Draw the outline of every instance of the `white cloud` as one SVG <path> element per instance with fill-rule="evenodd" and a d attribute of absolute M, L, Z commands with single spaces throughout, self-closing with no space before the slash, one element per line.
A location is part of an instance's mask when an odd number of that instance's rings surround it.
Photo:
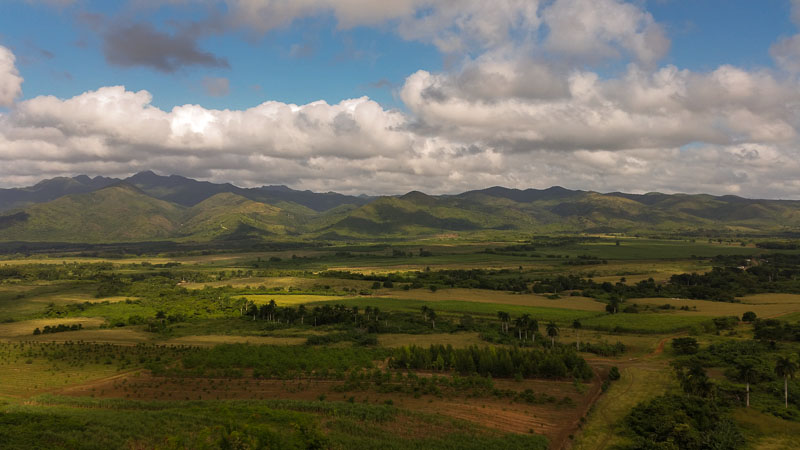
<path fill-rule="evenodd" d="M 327 12 L 335 16 L 341 27 L 386 26 L 406 39 L 432 43 L 444 52 L 465 52 L 460 65 L 438 74 L 420 70 L 407 78 L 398 93 L 408 112 L 388 110 L 366 97 L 329 104 L 322 101 L 299 105 L 268 101 L 247 110 L 215 110 L 196 105 L 182 105 L 166 111 L 153 106 L 150 92 L 131 92 L 120 86 L 104 87 L 67 99 L 44 96 L 14 103 L 9 113 L 0 115 L 0 179 L 9 186 L 30 183 L 46 176 L 84 173 L 120 176 L 147 169 L 248 186 L 281 183 L 304 189 L 353 193 L 400 193 L 415 189 L 436 193 L 450 193 L 496 185 L 524 188 L 556 186 L 600 190 L 731 193 L 769 197 L 800 197 L 796 151 L 800 142 L 800 86 L 797 80 L 765 70 L 746 70 L 726 65 L 701 74 L 673 66 L 655 67 L 670 45 L 658 23 L 639 4 L 610 0 L 501 1 L 489 2 L 468 0 L 369 2 L 319 0 L 277 1 L 230 0 L 230 21 L 264 32 L 298 18 Z M 620 75 L 602 76 L 589 65 L 613 60 L 631 62 Z M 20 94 L 18 77 L 10 99 Z M 16 74 L 10 52 L 10 74 Z"/>
<path fill-rule="evenodd" d="M 796 140 L 800 114 L 794 106 L 800 101 L 797 83 L 779 82 L 766 72 L 748 72 L 726 65 L 710 73 L 700 74 L 668 66 L 651 73 L 632 65 L 621 78 L 604 80 L 594 72 L 573 70 L 563 74 L 566 81 L 564 87 L 552 82 L 558 76 L 541 76 L 537 65 L 529 65 L 531 72 L 520 71 L 520 65 L 504 74 L 494 68 L 497 64 L 492 60 L 485 69 L 482 60 L 468 64 L 460 73 L 435 75 L 421 70 L 409 77 L 400 92 L 401 98 L 417 119 L 422 130 L 462 142 L 477 142 L 509 152 L 523 152 L 537 150 L 620 150 L 642 148 L 677 147 L 698 141 L 722 145 L 749 142 L 787 143 Z M 527 80 L 530 96 L 511 89 L 517 79 Z M 484 83 L 474 79 L 470 85 L 461 81 L 465 73 L 482 75 Z M 553 95 L 535 95 L 540 82 L 543 86 L 539 91 Z M 470 87 L 474 85 L 482 87 L 477 92 Z"/>
<path fill-rule="evenodd" d="M 553 3 L 544 10 L 543 18 L 550 30 L 544 45 L 552 52 L 559 55 L 587 60 L 599 61 L 620 58 L 620 52 L 627 52 L 639 61 L 647 65 L 652 65 L 665 55 L 669 47 L 669 41 L 662 27 L 656 23 L 651 15 L 634 4 L 616 0 L 560 0 Z"/>
<path fill-rule="evenodd" d="M 6 47 L 0 46 L 0 106 L 10 106 L 13 102 L 21 93 L 21 87 L 23 79 L 19 74 L 15 64 L 15 55 Z"/>
<path fill-rule="evenodd" d="M 770 47 L 770 54 L 778 66 L 787 71 L 793 73 L 800 73 L 800 33 L 793 36 L 782 38 Z"/>

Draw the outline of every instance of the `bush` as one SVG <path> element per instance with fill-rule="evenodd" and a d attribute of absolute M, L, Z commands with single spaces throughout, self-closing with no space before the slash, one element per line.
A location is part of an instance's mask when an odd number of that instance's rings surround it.
<path fill-rule="evenodd" d="M 690 337 L 685 337 L 681 338 L 677 338 L 673 339 L 671 345 L 673 350 L 676 354 L 685 355 L 689 355 L 697 353 L 699 349 L 699 345 L 698 341 L 694 338 Z"/>

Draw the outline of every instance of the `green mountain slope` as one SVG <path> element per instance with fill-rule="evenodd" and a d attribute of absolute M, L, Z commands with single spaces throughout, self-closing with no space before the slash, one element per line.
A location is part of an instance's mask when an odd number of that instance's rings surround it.
<path fill-rule="evenodd" d="M 125 181 L 87 193 L 67 195 L 45 203 L 36 203 L 0 214 L 0 241 L 81 242 L 122 242 L 160 240 L 196 241 L 229 240 L 272 240 L 328 238 L 358 239 L 420 237 L 445 233 L 522 232 L 692 232 L 697 231 L 800 232 L 800 201 L 756 200 L 733 196 L 601 193 L 560 188 L 518 190 L 498 187 L 456 195 L 432 196 L 414 190 L 403 196 L 389 196 L 370 199 L 328 193 L 318 199 L 314 193 L 283 188 L 274 190 L 305 198 L 316 209 L 288 200 L 263 201 L 250 190 L 228 185 L 195 182 L 181 177 L 164 177 L 144 172 L 136 178 L 143 185 L 148 181 L 148 193 Z M 49 195 L 65 186 L 89 189 L 111 179 L 78 177 L 52 180 L 44 184 Z M 348 203 L 355 198 L 367 204 Z M 175 198 L 174 203 L 157 197 Z M 171 182 L 175 190 L 166 189 Z"/>
<path fill-rule="evenodd" d="M 262 203 L 256 202 L 232 193 L 220 193 L 201 202 L 189 209 L 186 213 L 180 227 L 180 233 L 195 240 L 208 240 L 233 233 L 245 226 L 262 232 L 266 234 L 287 234 L 287 223 L 291 222 L 288 217 L 280 208 Z"/>
<path fill-rule="evenodd" d="M 157 240 L 169 238 L 175 234 L 184 209 L 174 204 L 150 197 L 131 185 L 119 184 L 86 194 L 68 195 L 50 202 L 30 206 L 20 213 L 9 215 L 18 216 L 18 220 L 0 221 L 0 235 L 5 240 L 84 242 L 115 242 Z"/>

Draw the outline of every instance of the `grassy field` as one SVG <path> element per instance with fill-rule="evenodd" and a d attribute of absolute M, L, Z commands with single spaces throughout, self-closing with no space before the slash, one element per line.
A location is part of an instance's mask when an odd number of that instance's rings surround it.
<path fill-rule="evenodd" d="M 504 311 L 516 316 L 524 314 L 528 314 L 541 321 L 554 321 L 560 323 L 571 323 L 576 319 L 582 319 L 597 316 L 598 312 L 572 309 L 563 309 L 555 307 L 544 307 L 512 305 L 464 301 L 444 300 L 434 302 L 411 299 L 368 297 L 366 298 L 358 298 L 345 300 L 338 302 L 347 306 L 357 306 L 361 308 L 368 306 L 377 306 L 383 310 L 392 311 L 419 312 L 422 306 L 429 306 L 437 311 L 453 315 L 470 314 L 492 317 L 496 317 L 498 311 Z"/>
<path fill-rule="evenodd" d="M 619 436 L 622 430 L 621 421 L 631 408 L 640 402 L 652 398 L 665 392 L 671 384 L 671 377 L 667 366 L 654 364 L 640 367 L 625 367 L 621 369 L 621 378 L 612 384 L 610 388 L 598 401 L 589 415 L 588 419 L 573 448 L 577 450 L 600 450 L 613 448 L 615 445 L 628 444 L 628 440 L 623 436 Z"/>
<path fill-rule="evenodd" d="M 738 408 L 733 415 L 736 420 L 742 425 L 744 429 L 749 442 L 752 448 L 758 450 L 772 450 L 795 449 L 800 448 L 800 424 L 775 417 L 752 409 Z"/>
<path fill-rule="evenodd" d="M 492 281 L 526 276 L 528 281 L 568 274 L 614 284 L 624 277 L 627 285 L 650 278 L 665 283 L 674 274 L 710 271 L 713 255 L 754 255 L 765 250 L 736 244 L 647 239 L 604 237 L 594 243 L 532 237 L 537 250 L 514 251 L 504 247 L 527 243 L 531 236 L 520 236 L 520 242 L 475 241 L 444 237 L 397 244 L 342 243 L 281 251 L 237 252 L 190 256 L 158 255 L 116 259 L 65 257 L 10 258 L 0 261 L 0 267 L 107 262 L 95 279 L 34 280 L 22 277 L 0 280 L 0 359 L 0 411 L 20 415 L 16 424 L 0 423 L 0 429 L 14 429 L 16 441 L 0 441 L 0 448 L 24 448 L 24 439 L 35 439 L 38 429 L 18 424 L 37 423 L 50 430 L 51 448 L 71 448 L 91 434 L 105 433 L 119 445 L 100 438 L 95 447 L 151 448 L 157 445 L 190 447 L 200 439 L 227 439 L 226 434 L 264 438 L 280 433 L 303 449 L 315 435 L 335 448 L 544 448 L 542 433 L 560 448 L 574 436 L 574 449 L 608 449 L 628 443 L 621 420 L 637 403 L 676 389 L 670 340 L 677 336 L 694 336 L 701 346 L 753 339 L 753 324 L 743 323 L 717 334 L 711 319 L 754 311 L 758 317 L 800 321 L 800 294 L 761 294 L 739 298 L 737 303 L 665 298 L 627 299 L 622 305 L 638 304 L 640 313 L 607 314 L 605 302 L 565 293 L 559 298 L 494 290 L 439 287 L 404 290 L 401 282 L 390 288 L 372 289 L 373 281 L 319 277 L 318 271 L 332 269 L 374 274 L 445 269 L 513 269 L 513 273 L 491 273 Z M 601 396 L 599 377 L 581 384 L 567 379 L 492 377 L 491 383 L 464 375 L 458 389 L 420 380 L 454 376 L 433 364 L 434 356 L 418 372 L 390 367 L 389 358 L 399 347 L 451 345 L 455 348 L 494 346 L 497 353 L 512 348 L 518 341 L 513 320 L 527 313 L 538 321 L 541 335 L 550 320 L 560 327 L 555 346 L 568 353 L 575 344 L 625 344 L 624 353 L 578 353 L 599 374 L 616 364 L 623 375 Z M 751 448 L 775 449 L 799 447 L 797 423 L 739 407 L 732 416 L 741 425 Z M 274 299 L 280 309 L 340 304 L 360 311 L 336 310 L 347 316 L 315 326 L 297 320 L 242 317 L 239 298 L 243 296 L 261 306 Z M 19 350 L 29 343 L 53 343 L 62 350 L 79 341 L 102 344 L 98 354 L 131 350 L 126 360 L 98 358 L 78 367 L 73 360 L 25 356 Z M 341 367 L 322 374 L 309 368 L 343 351 L 368 356 L 354 375 Z M 188 367 L 164 377 L 157 371 L 180 366 L 189 353 L 236 348 L 199 371 Z M 313 355 L 300 369 L 273 370 L 280 357 L 259 358 L 256 365 L 235 364 L 266 350 L 286 353 L 287 361 L 297 362 L 300 355 Z M 33 329 L 78 322 L 83 330 L 33 336 Z M 113 274 L 124 281 L 109 297 L 95 298 L 99 288 Z M 114 432 L 113 423 L 135 420 L 159 431 L 141 438 L 140 424 Z M 770 406 L 778 403 L 766 385 L 754 397 Z M 527 348 L 552 355 L 548 337 Z M 423 305 L 438 315 L 435 331 L 421 313 Z M 722 367 L 709 370 L 715 383 L 729 382 Z M 510 331 L 500 331 L 499 311 L 511 315 Z M 580 256 L 596 256 L 597 264 L 568 264 Z M 366 315 L 366 306 L 381 308 L 380 323 Z M 172 361 L 155 364 L 151 352 L 170 356 Z M 129 265 L 180 262 L 175 268 Z M 777 347 L 795 355 L 799 347 L 781 342 Z M 144 380 L 141 392 L 134 392 L 129 380 Z M 397 248 L 414 256 L 392 256 Z M 583 423 L 580 417 L 597 400 Z M 49 397 L 42 394 L 70 395 L 76 398 Z M 433 256 L 417 256 L 421 247 Z M 581 320 L 581 330 L 573 329 L 574 320 Z M 385 419 L 372 420 L 390 410 Z"/>
<path fill-rule="evenodd" d="M 427 347 L 431 345 L 451 345 L 456 348 L 461 348 L 476 345 L 476 346 L 485 345 L 485 341 L 481 340 L 478 333 L 468 332 L 461 332 L 459 333 L 435 334 L 405 334 L 397 333 L 381 335 L 378 340 L 380 346 L 392 348 L 413 345 Z"/>
<path fill-rule="evenodd" d="M 581 324 L 585 327 L 609 331 L 617 330 L 623 332 L 646 333 L 668 333 L 687 329 L 711 320 L 709 316 L 692 315 L 665 313 L 642 313 L 636 314 L 621 313 L 590 317 L 583 320 Z"/>
<path fill-rule="evenodd" d="M 90 318 L 84 317 L 72 317 L 70 318 L 46 319 L 38 319 L 7 323 L 0 323 L 0 339 L 15 338 L 34 338 L 38 336 L 33 336 L 33 331 L 38 327 L 41 331 L 46 326 L 56 326 L 60 324 L 72 326 L 71 325 L 81 324 L 84 329 L 95 328 L 99 327 L 105 320 L 95 317 Z"/>
<path fill-rule="evenodd" d="M 5 344 L 0 346 L 0 381 L 0 398 L 26 398 L 38 394 L 70 385 L 78 384 L 115 375 L 118 371 L 117 367 L 109 364 L 87 364 L 81 367 L 70 366 L 65 364 L 55 365 L 45 359 L 27 356 L 18 346 Z"/>
<path fill-rule="evenodd" d="M 351 297 L 317 295 L 289 294 L 284 295 L 278 294 L 253 294 L 249 295 L 244 295 L 244 297 L 259 305 L 266 304 L 273 300 L 275 301 L 278 306 L 296 306 L 301 304 L 305 304 L 323 302 L 339 302 Z"/>
<path fill-rule="evenodd" d="M 756 313 L 758 317 L 765 318 L 800 312 L 800 295 L 786 294 L 761 294 L 739 298 L 740 303 L 719 302 L 700 300 L 665 298 L 636 298 L 628 302 L 640 305 L 660 306 L 666 304 L 679 308 L 685 306 L 691 308 L 691 311 L 674 311 L 675 314 L 713 316 L 734 316 L 741 317 L 744 312 L 751 311 Z"/>
<path fill-rule="evenodd" d="M 600 312 L 604 311 L 605 305 L 590 298 L 569 296 L 558 299 L 549 299 L 544 296 L 533 294 L 519 294 L 502 291 L 474 289 L 441 289 L 434 292 L 424 289 L 417 289 L 408 291 L 400 290 L 393 290 L 376 294 L 377 298 L 398 299 L 408 299 L 429 302 L 460 302 L 483 303 L 501 305 L 509 305 L 529 307 L 552 308 Z"/>

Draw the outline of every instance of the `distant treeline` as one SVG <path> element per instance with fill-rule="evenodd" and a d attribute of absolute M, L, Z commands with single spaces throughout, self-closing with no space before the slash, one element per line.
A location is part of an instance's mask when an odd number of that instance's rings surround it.
<path fill-rule="evenodd" d="M 59 324 L 56 326 L 44 326 L 41 330 L 37 327 L 33 332 L 33 335 L 47 334 L 63 332 L 70 331 L 77 331 L 83 329 L 82 324 L 64 325 L 66 324 Z"/>

